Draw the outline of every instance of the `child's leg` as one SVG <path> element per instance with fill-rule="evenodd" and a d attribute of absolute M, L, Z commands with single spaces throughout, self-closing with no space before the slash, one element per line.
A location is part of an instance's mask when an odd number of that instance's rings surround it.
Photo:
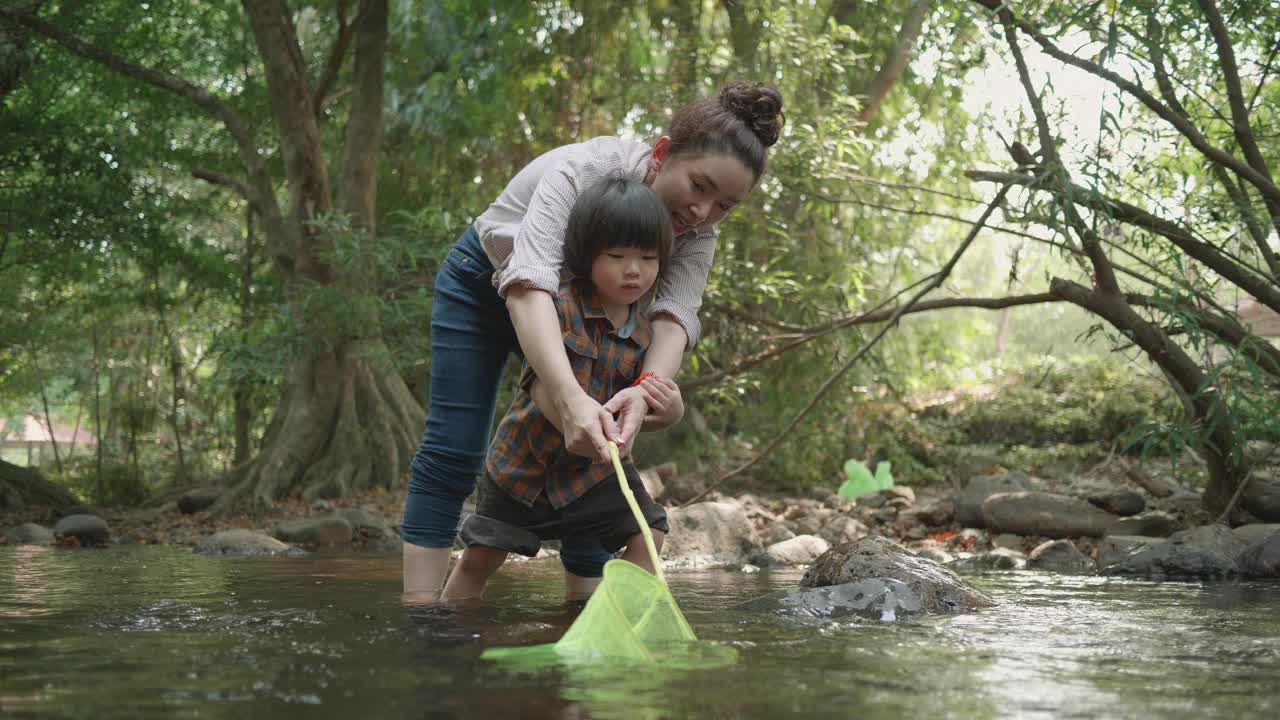
<path fill-rule="evenodd" d="M 641 533 L 637 533 L 628 539 L 622 558 L 638 565 L 654 575 L 655 571 L 651 561 Z M 651 528 L 655 547 L 660 555 L 665 535 L 663 531 Z"/>
<path fill-rule="evenodd" d="M 467 547 L 449 577 L 441 596 L 442 600 L 451 601 L 478 598 L 482 595 L 489 578 L 506 560 L 508 552 L 492 547 L 474 544 Z"/>

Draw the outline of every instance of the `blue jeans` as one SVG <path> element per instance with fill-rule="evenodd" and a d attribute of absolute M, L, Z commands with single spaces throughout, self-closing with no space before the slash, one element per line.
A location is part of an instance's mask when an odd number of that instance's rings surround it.
<path fill-rule="evenodd" d="M 492 285 L 493 266 L 482 249 L 475 228 L 470 226 L 450 249 L 436 277 L 432 306 L 430 390 L 426 427 L 419 448 L 412 462 L 402 529 L 403 540 L 427 548 L 451 547 L 456 536 L 463 502 L 472 493 L 487 450 L 500 383 L 509 352 L 522 353 L 505 304 Z M 599 577 L 609 556 L 597 539 L 582 537 L 562 540 L 561 560 L 567 570 L 581 577 Z"/>

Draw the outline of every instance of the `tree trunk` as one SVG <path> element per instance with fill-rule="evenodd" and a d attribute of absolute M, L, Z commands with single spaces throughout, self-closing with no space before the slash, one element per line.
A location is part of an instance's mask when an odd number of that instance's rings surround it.
<path fill-rule="evenodd" d="M 242 467 L 252 456 L 250 433 L 253 412 L 251 404 L 252 394 L 252 385 L 247 376 L 243 375 L 235 380 L 233 393 L 234 445 L 233 467 Z M 241 280 L 239 294 L 240 309 L 239 326 L 241 348 L 247 346 L 247 335 L 252 319 L 251 305 L 252 299 L 253 272 L 255 259 L 254 212 L 253 207 L 246 207 L 246 233 L 245 248 L 241 263 Z"/>
<path fill-rule="evenodd" d="M 859 120 L 866 122 L 875 115 L 886 96 L 902 76 L 914 56 L 924 21 L 933 5 L 933 0 L 915 0 L 912 5 L 897 37 L 895 44 L 886 55 L 879 70 L 869 84 L 865 94 L 865 103 L 859 114 Z"/>
<path fill-rule="evenodd" d="M 63 475 L 63 468 L 55 433 L 54 425 L 50 414 L 47 394 L 43 385 L 40 392 L 46 428 L 50 438 L 56 465 L 59 475 Z"/>
<path fill-rule="evenodd" d="M 298 493 L 304 498 L 335 497 L 367 487 L 395 488 L 415 451 L 425 414 L 386 357 L 390 356 L 371 317 L 361 336 L 307 343 L 312 352 L 290 363 L 287 386 L 267 433 L 261 453 L 242 469 L 234 486 L 210 511 L 225 511 L 248 496 L 255 508 L 270 506 L 274 499 Z M 283 268 L 291 298 L 298 298 L 309 284 L 335 285 L 354 295 L 368 290 L 365 278 L 350 277 L 323 259 L 330 240 L 309 224 L 329 207 L 329 181 L 306 77 L 286 9 L 278 2 L 245 0 L 264 65 L 286 162 L 296 252 L 291 265 Z M 337 189 L 337 209 L 351 216 L 354 226 L 369 234 L 375 232 L 376 164 L 383 134 L 383 84 L 387 13 L 387 0 L 365 0 L 357 17 L 353 87 L 343 149 L 342 176 Z"/>

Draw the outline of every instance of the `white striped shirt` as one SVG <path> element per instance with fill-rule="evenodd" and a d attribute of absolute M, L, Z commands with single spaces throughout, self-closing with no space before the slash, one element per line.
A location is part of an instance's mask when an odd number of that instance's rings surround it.
<path fill-rule="evenodd" d="M 514 283 L 556 294 L 561 278 L 565 235 L 569 213 L 581 191 L 604 178 L 625 178 L 642 182 L 648 169 L 651 146 L 607 136 L 556 148 L 536 158 L 512 179 L 497 199 L 474 222 L 482 246 L 496 269 L 492 281 L 502 297 Z M 655 301 L 646 309 L 648 317 L 665 312 L 679 322 L 690 338 L 686 349 L 690 351 L 700 336 L 699 311 L 715 249 L 716 228 L 708 226 L 685 231 L 674 239 L 671 258 L 660 281 Z"/>

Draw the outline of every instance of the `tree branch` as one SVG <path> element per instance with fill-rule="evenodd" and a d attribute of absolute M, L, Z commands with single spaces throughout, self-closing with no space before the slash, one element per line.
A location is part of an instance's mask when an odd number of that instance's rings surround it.
<path fill-rule="evenodd" d="M 1018 28 L 1032 37 L 1046 54 L 1066 64 L 1079 68 L 1120 88 L 1138 100 L 1180 132 L 1197 149 L 1207 158 L 1228 168 L 1245 178 L 1259 190 L 1264 197 L 1280 204 L 1280 188 L 1267 176 L 1263 175 L 1246 163 L 1209 143 L 1196 127 L 1166 106 L 1137 84 L 1091 61 L 1075 56 L 1060 49 L 1029 22 L 1016 19 L 1001 0 L 973 0 L 987 9 L 1004 13 L 1014 20 Z"/>
<path fill-rule="evenodd" d="M 917 304 L 923 296 L 940 286 L 947 278 L 977 236 L 986 221 L 1003 201 L 1011 186 L 1006 183 L 997 193 L 982 215 L 978 223 L 973 227 L 945 265 L 932 278 L 925 286 L 903 305 L 896 308 L 879 331 L 831 376 L 821 385 L 809 402 L 783 430 L 766 444 L 763 450 L 746 463 L 722 476 L 685 504 L 691 504 L 727 481 L 743 473 L 758 463 L 776 448 L 781 441 L 792 432 L 834 386 L 836 382 L 879 342 L 904 314 Z"/>
<path fill-rule="evenodd" d="M 865 122 L 874 116 L 892 88 L 902 76 L 914 56 L 923 24 L 933 4 L 932 0 L 914 0 L 902 25 L 899 30 L 895 43 L 886 55 L 879 69 L 868 85 L 865 95 L 866 100 L 858 115 L 858 120 Z"/>
<path fill-rule="evenodd" d="M 255 209 L 259 206 L 259 202 L 247 184 L 226 174 L 203 168 L 196 168 L 191 171 L 193 176 L 216 185 L 224 186 L 232 189 L 250 203 Z"/>
<path fill-rule="evenodd" d="M 1280 313 L 1280 290 L 1265 278 L 1249 272 L 1242 266 L 1232 261 L 1211 245 L 1196 239 L 1173 222 L 1165 220 L 1134 206 L 1073 185 L 1063 188 L 1047 188 L 1042 185 L 1039 189 L 1055 192 L 1069 192 L 1079 202 L 1120 222 L 1134 225 L 1154 232 L 1166 238 L 1189 255 L 1247 292 L 1264 305 Z M 979 181 L 1032 185 L 1036 182 L 1036 178 L 1014 173 L 979 171 L 966 171 L 966 176 Z"/>
<path fill-rule="evenodd" d="M 681 390 L 686 391 L 716 383 L 724 379 L 747 371 L 769 359 L 778 357 L 812 340 L 847 327 L 889 321 L 898 307 L 875 310 L 805 330 L 802 336 L 787 344 L 767 349 L 741 359 L 722 371 L 697 377 L 681 384 Z M 1027 305 L 1057 302 L 1061 300 L 1048 292 L 997 298 L 951 298 L 919 302 L 904 311 L 903 315 L 958 308 L 974 308 L 995 310 Z"/>
<path fill-rule="evenodd" d="M 261 205 L 264 222 L 275 237 L 282 237 L 283 224 L 272 181 L 262 157 L 258 152 L 252 129 L 226 102 L 204 89 L 182 78 L 131 62 L 35 16 L 0 7 L 0 17 L 22 26 L 91 61 L 96 62 L 122 75 L 171 92 L 192 102 L 213 117 L 222 122 L 235 141 L 240 159 L 246 170 L 250 184 Z M 278 260 L 287 265 L 292 261 L 287 249 L 277 246 L 274 250 Z"/>
<path fill-rule="evenodd" d="M 323 110 L 342 67 L 354 34 L 352 30 L 354 25 L 358 25 L 361 19 L 357 17 L 353 23 L 347 23 L 347 13 L 350 0 L 338 0 L 336 10 L 338 33 L 320 77 L 317 82 L 315 94 L 316 100 L 315 107 L 317 123 L 323 121 Z"/>

